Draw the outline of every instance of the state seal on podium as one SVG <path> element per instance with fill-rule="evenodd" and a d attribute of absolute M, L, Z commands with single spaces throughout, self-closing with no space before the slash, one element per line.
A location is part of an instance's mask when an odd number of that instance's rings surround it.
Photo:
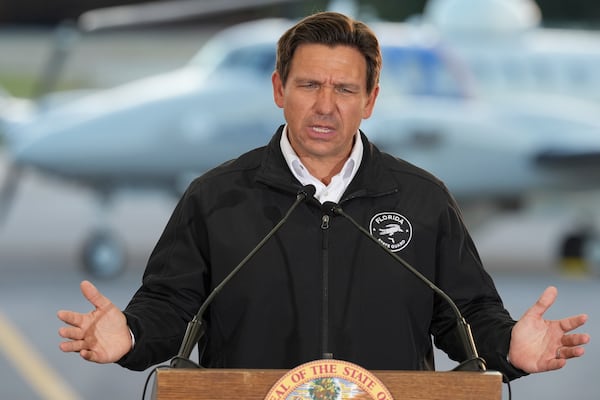
<path fill-rule="evenodd" d="M 358 365 L 345 361 L 330 359 L 325 359 L 308 362 L 289 371 L 274 384 L 264 400 L 337 400 L 352 399 L 393 400 L 389 391 L 373 374 Z"/>

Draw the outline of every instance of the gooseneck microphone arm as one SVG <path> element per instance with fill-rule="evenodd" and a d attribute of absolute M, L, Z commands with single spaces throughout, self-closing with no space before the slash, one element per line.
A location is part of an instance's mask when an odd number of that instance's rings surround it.
<path fill-rule="evenodd" d="M 170 366 L 174 368 L 200 368 L 200 366 L 189 359 L 193 349 L 204 333 L 206 328 L 202 323 L 202 316 L 208 307 L 223 288 L 241 269 L 264 245 L 280 228 L 300 203 L 304 202 L 308 198 L 312 198 L 316 191 L 314 185 L 306 185 L 299 189 L 295 201 L 283 217 L 234 269 L 214 288 L 206 298 L 193 318 L 188 324 L 186 330 L 181 346 L 177 355 L 170 361 Z"/>
<path fill-rule="evenodd" d="M 458 365 L 454 370 L 477 371 L 485 371 L 486 367 L 485 362 L 478 354 L 469 325 L 464 318 L 454 301 L 441 289 L 406 261 L 392 252 L 387 248 L 349 215 L 336 203 L 332 202 L 325 202 L 322 206 L 323 210 L 343 217 L 349 221 L 362 233 L 367 237 L 374 242 L 388 254 L 401 264 L 432 290 L 446 301 L 450 306 L 457 318 L 457 326 L 463 347 L 467 356 L 466 360 Z"/>

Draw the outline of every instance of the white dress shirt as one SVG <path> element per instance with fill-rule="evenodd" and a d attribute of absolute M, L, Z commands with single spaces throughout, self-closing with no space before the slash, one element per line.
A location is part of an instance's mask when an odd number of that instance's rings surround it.
<path fill-rule="evenodd" d="M 292 147 L 287 136 L 287 126 L 285 126 L 281 138 L 280 144 L 283 155 L 292 173 L 298 179 L 302 185 L 314 185 L 316 189 L 315 198 L 322 203 L 329 201 L 337 203 L 352 180 L 358 170 L 362 159 L 363 149 L 363 145 L 358 130 L 355 136 L 354 144 L 350 156 L 339 173 L 332 177 L 329 185 L 326 185 L 312 175 L 302 163 L 298 156 Z"/>

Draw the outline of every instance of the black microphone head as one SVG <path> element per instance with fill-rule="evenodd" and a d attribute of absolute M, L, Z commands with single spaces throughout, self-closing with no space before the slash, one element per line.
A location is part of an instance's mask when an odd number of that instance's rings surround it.
<path fill-rule="evenodd" d="M 305 185 L 299 189 L 297 193 L 299 195 L 297 196 L 302 196 L 306 199 L 311 198 L 315 195 L 316 191 L 316 187 L 311 184 L 307 184 L 309 185 Z"/>
<path fill-rule="evenodd" d="M 329 215 L 335 215 L 339 214 L 340 208 L 340 207 L 337 203 L 330 201 L 325 201 L 321 206 L 323 212 Z"/>

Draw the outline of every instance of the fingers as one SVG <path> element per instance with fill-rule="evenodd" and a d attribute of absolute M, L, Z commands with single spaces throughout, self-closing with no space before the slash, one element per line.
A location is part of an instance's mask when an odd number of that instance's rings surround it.
<path fill-rule="evenodd" d="M 544 371 L 551 371 L 560 369 L 564 367 L 567 363 L 566 359 L 562 358 L 560 359 L 553 359 L 549 361 Z"/>
<path fill-rule="evenodd" d="M 58 329 L 59 336 L 69 340 L 64 342 L 60 343 L 60 349 L 65 352 L 78 352 L 83 349 L 86 329 L 89 325 L 90 321 L 89 315 L 72 311 L 60 310 L 57 313 L 57 317 L 69 326 L 64 326 Z M 100 294 L 93 284 L 84 280 L 81 284 L 81 290 L 85 298 L 97 308 L 106 304 L 106 298 Z"/>
<path fill-rule="evenodd" d="M 58 331 L 59 336 L 68 340 L 60 343 L 59 348 L 64 352 L 78 352 L 84 348 L 84 330 L 79 327 L 76 322 L 79 318 L 70 318 L 77 313 L 58 311 L 59 318 L 65 322 L 74 326 L 61 327 Z"/>
<path fill-rule="evenodd" d="M 76 312 L 63 310 L 61 310 L 57 312 L 57 314 L 58 318 L 62 321 L 72 326 L 81 326 L 84 318 L 82 314 Z"/>
<path fill-rule="evenodd" d="M 80 340 L 84 339 L 84 330 L 80 328 L 76 327 L 61 327 L 58 332 L 60 337 L 72 340 Z"/>
<path fill-rule="evenodd" d="M 570 346 L 562 346 L 557 349 L 555 358 L 558 359 L 562 359 L 566 360 L 571 358 L 580 357 L 584 355 L 585 353 L 585 348 L 580 346 L 568 347 Z"/>
<path fill-rule="evenodd" d="M 82 340 L 75 340 L 71 341 L 60 342 L 59 347 L 63 352 L 80 352 L 84 347 L 84 341 Z"/>
<path fill-rule="evenodd" d="M 84 296 L 96 309 L 100 309 L 111 304 L 111 301 L 100 293 L 96 287 L 90 281 L 83 281 L 80 285 L 81 291 Z M 69 325 L 81 327 L 84 322 L 85 314 L 64 310 L 59 310 L 57 313 L 58 318 Z"/>
<path fill-rule="evenodd" d="M 580 334 L 576 334 L 564 335 L 562 339 L 561 340 L 562 346 L 566 346 L 571 347 L 584 345 L 590 342 L 590 334 L 580 333 Z"/>
<path fill-rule="evenodd" d="M 578 328 L 585 324 L 587 322 L 588 316 L 585 314 L 581 314 L 579 315 L 573 316 L 562 319 L 559 322 L 562 329 L 566 332 L 568 332 Z"/>
<path fill-rule="evenodd" d="M 530 316 L 538 318 L 542 318 L 543 314 L 550 308 L 556 299 L 558 293 L 557 288 L 553 286 L 550 286 L 544 290 L 544 291 L 533 306 L 527 310 L 525 314 L 530 314 Z"/>
<path fill-rule="evenodd" d="M 68 325 L 58 329 L 59 336 L 67 340 L 59 344 L 59 348 L 64 352 L 78 352 L 83 359 L 101 363 L 114 362 L 127 352 L 121 348 L 129 350 L 131 346 L 127 347 L 123 339 L 124 335 L 127 340 L 131 341 L 126 324 L 125 316 L 89 281 L 83 281 L 80 285 L 81 291 L 86 300 L 92 304 L 95 309 L 85 314 L 72 311 L 62 310 L 57 312 L 57 317 Z M 115 331 L 123 325 L 125 334 Z M 113 343 L 117 343 L 117 351 L 112 347 Z"/>
<path fill-rule="evenodd" d="M 83 359 L 94 362 L 98 362 L 97 353 L 94 351 L 86 348 L 85 343 L 82 339 L 78 341 L 72 341 L 60 343 L 59 348 L 64 352 L 78 352 Z"/>
<path fill-rule="evenodd" d="M 95 362 L 96 362 L 95 353 L 95 352 L 88 350 L 81 350 L 79 353 L 82 358 L 88 361 Z"/>
<path fill-rule="evenodd" d="M 82 293 L 87 300 L 98 309 L 103 308 L 111 304 L 111 301 L 103 295 L 100 292 L 91 282 L 85 280 L 81 282 L 80 287 Z"/>

